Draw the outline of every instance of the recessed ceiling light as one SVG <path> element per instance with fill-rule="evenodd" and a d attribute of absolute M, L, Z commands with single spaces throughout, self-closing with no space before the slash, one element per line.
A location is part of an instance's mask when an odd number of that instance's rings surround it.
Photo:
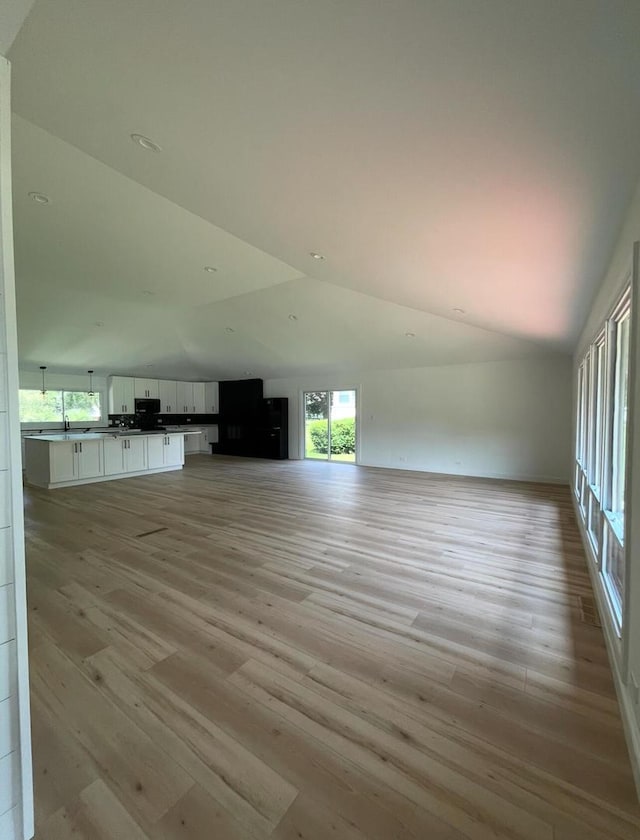
<path fill-rule="evenodd" d="M 203 267 L 205 272 L 212 273 L 217 272 L 217 268 L 209 265 Z"/>
<path fill-rule="evenodd" d="M 324 260 L 324 256 L 318 253 L 314 252 L 310 252 L 310 255 L 316 260 Z"/>
<path fill-rule="evenodd" d="M 461 308 L 456 308 L 458 307 L 452 309 L 452 311 L 457 314 L 465 314 L 465 310 Z"/>
<path fill-rule="evenodd" d="M 96 321 L 95 324 L 95 326 L 99 327 L 103 327 L 104 326 L 104 322 L 100 321 Z"/>
<path fill-rule="evenodd" d="M 50 203 L 49 197 L 44 194 L 37 192 L 29 192 L 28 195 L 33 201 L 41 205 L 45 205 Z"/>
<path fill-rule="evenodd" d="M 415 338 L 416 336 L 417 335 L 413 332 L 409 332 L 411 331 L 407 332 L 406 331 L 405 336 L 408 338 Z"/>
<path fill-rule="evenodd" d="M 132 140 L 138 145 L 142 148 L 147 151 L 156 152 L 156 153 L 162 151 L 162 147 L 160 146 L 149 138 L 143 135 L 136 133 L 130 135 Z"/>
<path fill-rule="evenodd" d="M 230 333 L 234 333 L 235 331 L 234 329 L 230 327 L 226 327 L 225 330 L 225 332 Z"/>
<path fill-rule="evenodd" d="M 288 315 L 289 320 L 295 321 L 298 320 L 298 316 L 292 313 Z"/>

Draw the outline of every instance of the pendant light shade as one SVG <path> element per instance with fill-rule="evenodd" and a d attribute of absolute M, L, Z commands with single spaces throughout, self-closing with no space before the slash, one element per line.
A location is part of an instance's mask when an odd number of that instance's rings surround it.
<path fill-rule="evenodd" d="M 88 370 L 89 380 L 89 386 L 88 395 L 90 396 L 94 396 L 94 392 L 93 388 L 92 379 L 94 371 L 92 370 Z"/>
<path fill-rule="evenodd" d="M 46 394 L 45 379 L 45 372 L 47 368 L 46 366 L 40 366 L 40 369 L 42 373 L 42 386 L 41 393 L 43 397 Z"/>

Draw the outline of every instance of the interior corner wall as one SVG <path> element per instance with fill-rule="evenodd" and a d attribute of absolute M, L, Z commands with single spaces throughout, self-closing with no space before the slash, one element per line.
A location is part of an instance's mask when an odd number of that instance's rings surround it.
<path fill-rule="evenodd" d="M 303 456 L 302 394 L 304 390 L 358 388 L 358 460 L 363 465 L 464 475 L 565 483 L 569 481 L 571 425 L 571 357 L 555 355 L 541 358 L 380 371 L 318 375 L 264 381 L 265 397 L 289 397 L 290 458 Z"/>

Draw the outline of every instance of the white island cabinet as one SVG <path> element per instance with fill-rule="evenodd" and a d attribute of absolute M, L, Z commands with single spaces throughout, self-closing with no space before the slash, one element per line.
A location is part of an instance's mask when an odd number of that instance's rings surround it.
<path fill-rule="evenodd" d="M 51 451 L 50 470 L 52 483 L 67 482 L 98 477 L 102 474 L 102 447 L 98 441 L 90 440 L 66 441 L 57 446 Z"/>
<path fill-rule="evenodd" d="M 199 435 L 199 431 L 159 432 L 144 433 L 116 433 L 60 434 L 29 436 L 25 437 L 25 458 L 26 478 L 28 483 L 49 489 L 181 469 L 184 463 L 184 436 Z"/>

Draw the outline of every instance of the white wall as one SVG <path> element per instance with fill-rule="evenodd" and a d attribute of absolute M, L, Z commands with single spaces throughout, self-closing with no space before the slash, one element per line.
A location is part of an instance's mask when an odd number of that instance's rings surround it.
<path fill-rule="evenodd" d="M 571 423 L 571 359 L 563 355 L 546 358 L 320 376 L 266 380 L 265 397 L 289 397 L 290 458 L 302 457 L 302 391 L 330 388 L 359 388 L 359 463 L 366 465 L 466 475 L 569 482 Z"/>
<path fill-rule="evenodd" d="M 0 837 L 4 840 L 32 837 L 33 833 L 33 810 L 27 634 L 23 507 L 18 408 L 18 383 L 11 191 L 9 64 L 0 56 L 0 733 Z"/>
<path fill-rule="evenodd" d="M 58 373 L 47 370 L 45 373 L 45 380 L 46 388 L 53 390 L 59 389 L 78 390 L 88 390 L 89 378 L 88 374 L 76 374 Z M 40 389 L 42 384 L 42 376 L 41 371 L 31 371 L 19 370 L 19 382 L 21 388 L 31 388 Z M 104 376 L 99 376 L 93 375 L 93 382 L 94 390 L 99 391 L 106 394 L 107 388 L 107 378 Z"/>
<path fill-rule="evenodd" d="M 640 693 L 636 688 L 640 683 L 640 363 L 638 359 L 640 332 L 640 301 L 635 293 L 632 302 L 632 357 L 630 369 L 630 392 L 632 403 L 630 414 L 631 431 L 628 453 L 628 467 L 629 473 L 625 506 L 630 529 L 627 539 L 627 599 L 621 639 L 617 634 L 607 606 L 607 598 L 601 578 L 593 563 L 589 563 L 594 589 L 599 602 L 608 649 L 626 731 L 637 786 L 640 795 Z M 629 210 L 610 264 L 594 301 L 578 344 L 574 360 L 574 406 L 578 366 L 587 348 L 631 277 L 634 242 L 640 240 L 640 183 Z M 578 514 L 578 521 L 586 541 L 582 520 Z M 573 442 L 572 462 L 576 446 Z"/>

